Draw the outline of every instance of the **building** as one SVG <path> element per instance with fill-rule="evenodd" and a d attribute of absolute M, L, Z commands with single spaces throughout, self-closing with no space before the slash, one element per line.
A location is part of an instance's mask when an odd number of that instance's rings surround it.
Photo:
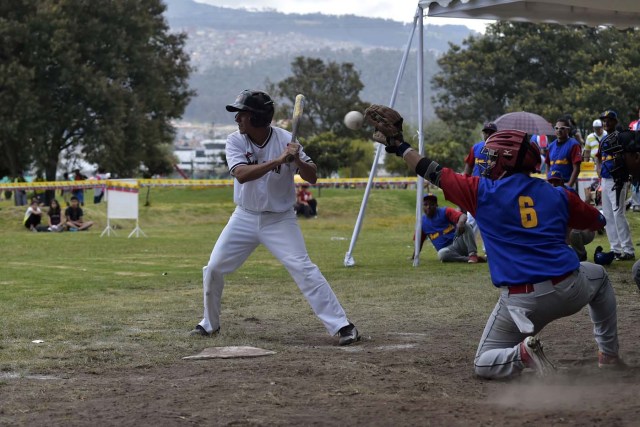
<path fill-rule="evenodd" d="M 189 177 L 199 179 L 209 178 L 217 176 L 226 172 L 226 166 L 224 160 L 224 156 L 226 139 L 207 139 L 200 142 L 196 148 L 180 147 L 174 149 L 174 155 L 178 158 L 178 162 L 177 166 Z"/>

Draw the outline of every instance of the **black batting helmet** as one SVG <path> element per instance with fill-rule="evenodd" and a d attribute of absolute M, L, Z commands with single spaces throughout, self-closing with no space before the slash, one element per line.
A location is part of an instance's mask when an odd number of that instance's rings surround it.
<path fill-rule="evenodd" d="M 270 96 L 265 92 L 257 90 L 251 90 L 247 89 L 242 91 L 237 97 L 233 104 L 226 105 L 226 111 L 233 112 L 246 111 L 251 113 L 250 123 L 255 127 L 266 127 L 271 123 L 274 113 L 274 103 Z"/>

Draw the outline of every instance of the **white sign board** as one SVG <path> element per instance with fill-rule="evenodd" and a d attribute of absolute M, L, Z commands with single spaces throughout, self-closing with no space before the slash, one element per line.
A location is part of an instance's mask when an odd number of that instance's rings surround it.
<path fill-rule="evenodd" d="M 109 219 L 138 219 L 138 203 L 139 189 L 125 184 L 135 184 L 137 180 L 131 179 L 127 180 L 109 180 L 109 184 L 107 188 L 108 201 L 107 206 L 107 215 Z M 125 185 L 119 186 L 118 182 L 122 182 Z"/>

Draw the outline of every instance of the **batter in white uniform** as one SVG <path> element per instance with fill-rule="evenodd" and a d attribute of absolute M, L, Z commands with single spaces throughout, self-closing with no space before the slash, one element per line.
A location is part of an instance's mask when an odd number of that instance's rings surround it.
<path fill-rule="evenodd" d="M 231 273 L 239 268 L 259 244 L 263 244 L 287 269 L 320 320 L 331 335 L 339 335 L 339 345 L 346 345 L 356 342 L 360 337 L 356 328 L 349 320 L 330 286 L 318 268 L 309 258 L 293 207 L 296 200 L 294 177 L 297 171 L 303 179 L 313 184 L 317 181 L 316 166 L 298 143 L 291 143 L 291 132 L 270 125 L 275 110 L 270 96 L 262 91 L 246 90 L 239 95 L 234 103 L 226 106 L 227 111 L 236 113 L 237 131 L 228 136 L 226 146 L 227 163 L 234 178 L 234 201 L 237 206 L 215 244 L 208 264 L 203 270 L 204 317 L 190 335 L 214 336 L 220 329 L 219 315 L 225 274 Z M 285 158 L 291 153 L 295 159 L 289 164 Z"/>

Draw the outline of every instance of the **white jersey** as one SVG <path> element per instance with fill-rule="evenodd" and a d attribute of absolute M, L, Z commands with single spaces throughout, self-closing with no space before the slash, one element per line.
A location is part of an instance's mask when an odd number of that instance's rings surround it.
<path fill-rule="evenodd" d="M 284 212 L 292 209 L 296 199 L 294 176 L 297 172 L 297 166 L 294 162 L 282 164 L 258 179 L 241 184 L 236 179 L 234 183 L 234 202 L 239 206 L 250 211 L 259 212 Z M 226 144 L 226 156 L 229 169 L 232 174 L 236 166 L 258 164 L 279 158 L 286 148 L 287 144 L 291 142 L 291 133 L 281 128 L 271 126 L 270 136 L 263 145 L 259 146 L 252 142 L 248 136 L 241 134 L 237 131 L 228 136 Z M 305 154 L 301 147 L 299 154 L 302 161 L 312 163 L 310 157 Z"/>

